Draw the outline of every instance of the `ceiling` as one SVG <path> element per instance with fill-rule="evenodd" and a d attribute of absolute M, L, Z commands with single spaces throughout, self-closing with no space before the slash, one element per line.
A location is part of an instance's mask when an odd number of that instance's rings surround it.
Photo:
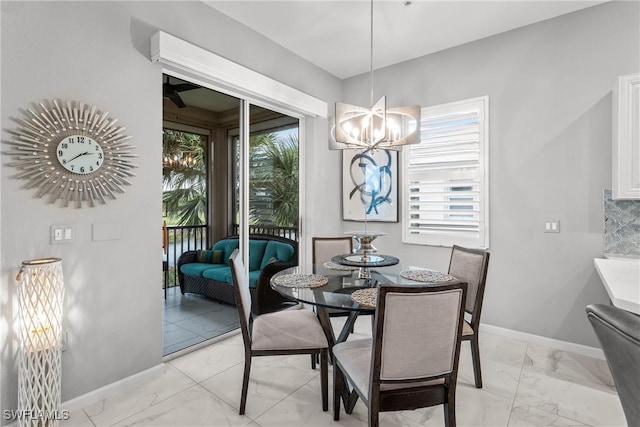
<path fill-rule="evenodd" d="M 561 0 L 512 0 L 490 1 L 474 0 L 468 1 L 448 0 L 444 1 L 426 0 L 375 0 L 374 5 L 374 25 L 373 68 L 377 69 L 480 39 L 605 2 L 603 1 Z M 366 0 L 344 0 L 340 1 L 320 0 L 290 0 L 286 1 L 250 0 L 221 1 L 215 0 L 203 0 L 210 6 L 341 79 L 368 72 L 371 64 L 371 3 Z"/>

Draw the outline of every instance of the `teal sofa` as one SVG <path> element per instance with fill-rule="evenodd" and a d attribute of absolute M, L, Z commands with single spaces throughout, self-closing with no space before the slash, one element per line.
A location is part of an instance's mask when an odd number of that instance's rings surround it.
<path fill-rule="evenodd" d="M 229 258 L 232 252 L 239 247 L 238 236 L 229 236 L 216 242 L 209 250 L 189 251 L 182 254 L 178 260 L 178 276 L 181 293 L 197 293 L 235 306 L 235 300 L 232 285 L 232 277 L 229 262 Z M 249 239 L 249 280 L 250 288 L 254 302 L 254 312 L 260 314 L 261 306 L 277 304 L 278 300 L 286 300 L 270 288 L 269 282 L 274 273 L 298 264 L 298 246 L 296 241 L 277 236 L 258 234 L 250 234 Z M 259 293 L 264 296 L 258 298 Z"/>

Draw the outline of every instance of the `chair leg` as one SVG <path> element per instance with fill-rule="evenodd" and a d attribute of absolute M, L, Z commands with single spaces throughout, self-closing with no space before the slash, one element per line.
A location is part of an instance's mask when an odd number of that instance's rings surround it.
<path fill-rule="evenodd" d="M 482 380 L 480 360 L 480 353 L 479 348 L 478 335 L 474 334 L 470 341 L 471 347 L 472 358 L 474 371 L 474 376 L 475 384 L 476 388 L 482 388 Z"/>
<path fill-rule="evenodd" d="M 379 408 L 374 408 L 372 404 L 368 409 L 368 426 L 371 427 L 379 427 Z"/>
<path fill-rule="evenodd" d="M 456 427 L 455 408 L 453 404 L 449 403 L 445 403 L 444 405 L 444 409 L 445 427 Z"/>
<path fill-rule="evenodd" d="M 320 354 L 321 382 L 322 404 L 323 411 L 328 411 L 328 349 L 323 349 Z"/>
<path fill-rule="evenodd" d="M 445 403 L 444 404 L 444 415 L 445 427 L 456 427 L 455 401 L 455 385 L 454 388 L 448 387 L 446 391 L 447 394 Z"/>
<path fill-rule="evenodd" d="M 340 403 L 342 399 L 343 391 L 345 386 L 343 377 L 339 367 L 334 362 L 333 371 L 333 384 L 334 390 L 333 394 L 334 420 L 337 421 L 339 420 L 340 412 Z"/>
<path fill-rule="evenodd" d="M 247 397 L 249 380 L 251 367 L 251 355 L 245 355 L 245 361 L 243 381 L 242 387 L 241 398 L 239 413 L 240 415 L 244 415 L 246 406 L 246 401 Z"/>
<path fill-rule="evenodd" d="M 311 354 L 311 366 L 312 370 L 315 370 L 316 368 L 316 363 L 317 361 L 316 354 Z"/>

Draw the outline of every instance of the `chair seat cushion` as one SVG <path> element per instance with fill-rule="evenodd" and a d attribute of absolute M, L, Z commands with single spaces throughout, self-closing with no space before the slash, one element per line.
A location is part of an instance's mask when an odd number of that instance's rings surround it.
<path fill-rule="evenodd" d="M 463 324 L 462 336 L 464 337 L 466 336 L 470 336 L 474 335 L 474 332 L 470 324 L 465 320 Z"/>
<path fill-rule="evenodd" d="M 287 310 L 263 314 L 254 318 L 252 333 L 252 350 L 280 350 L 325 348 L 329 346 L 324 332 L 315 314 L 311 310 L 302 309 L 300 310 Z"/>
<path fill-rule="evenodd" d="M 226 282 L 230 284 L 232 283 L 231 269 L 226 265 L 225 268 L 213 268 L 202 271 L 202 277 L 209 279 L 215 280 L 221 282 Z"/>
<path fill-rule="evenodd" d="M 333 353 L 335 361 L 342 369 L 341 370 L 349 380 L 358 393 L 368 399 L 368 398 L 373 340 L 371 339 L 356 340 L 347 341 L 337 344 L 333 347 Z M 444 379 L 406 383 L 381 384 L 381 391 L 395 390 L 420 386 L 444 384 Z"/>
<path fill-rule="evenodd" d="M 199 277 L 203 277 L 203 272 L 207 270 L 214 269 L 223 269 L 229 271 L 228 266 L 224 264 L 220 264 L 202 263 L 195 262 L 185 264 L 180 267 L 180 271 L 185 275 Z"/>
<path fill-rule="evenodd" d="M 214 268 L 202 269 L 200 276 L 202 277 L 220 282 L 227 283 L 231 286 L 232 284 L 232 278 L 231 271 L 229 267 L 223 264 L 219 265 L 214 265 Z M 262 272 L 260 270 L 249 272 L 249 284 L 250 288 L 255 288 L 259 277 Z M 183 266 L 183 271 L 185 267 L 190 266 L 193 264 L 187 264 Z M 184 270 L 183 272 L 187 274 Z M 211 267 L 211 264 L 208 265 Z"/>

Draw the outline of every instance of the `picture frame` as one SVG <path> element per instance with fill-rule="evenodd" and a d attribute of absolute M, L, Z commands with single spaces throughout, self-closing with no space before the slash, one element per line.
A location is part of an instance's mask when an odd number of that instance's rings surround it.
<path fill-rule="evenodd" d="M 343 220 L 357 221 L 398 222 L 398 152 L 393 150 L 370 150 L 348 149 L 343 151 L 342 168 L 342 194 Z"/>

